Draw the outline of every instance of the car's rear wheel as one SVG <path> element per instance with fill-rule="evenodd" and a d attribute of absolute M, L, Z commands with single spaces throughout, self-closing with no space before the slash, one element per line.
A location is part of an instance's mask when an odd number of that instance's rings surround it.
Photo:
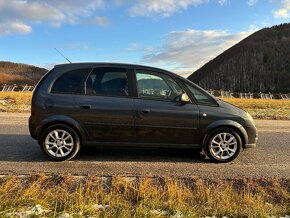
<path fill-rule="evenodd" d="M 211 160 L 215 161 L 216 162 L 229 162 L 235 159 L 239 154 L 241 150 L 242 145 L 242 141 L 241 138 L 237 132 L 232 129 L 228 128 L 219 128 L 211 134 L 210 135 L 209 140 L 207 140 L 206 149 L 207 154 Z"/>
<path fill-rule="evenodd" d="M 46 155 L 52 159 L 59 161 L 63 161 L 72 159 L 78 152 L 80 149 L 80 140 L 78 135 L 75 131 L 75 130 L 70 127 L 66 125 L 61 124 L 57 124 L 49 127 L 46 129 L 44 131 L 41 138 L 41 147 L 43 151 Z"/>

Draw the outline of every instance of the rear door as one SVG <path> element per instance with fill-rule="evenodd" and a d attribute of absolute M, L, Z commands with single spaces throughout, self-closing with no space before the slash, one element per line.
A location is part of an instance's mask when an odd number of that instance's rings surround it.
<path fill-rule="evenodd" d="M 134 101 L 137 113 L 136 125 L 138 141 L 140 143 L 151 143 L 164 144 L 164 146 L 169 146 L 175 144 L 198 144 L 200 140 L 199 139 L 198 129 L 199 125 L 199 109 L 195 104 L 189 103 L 180 103 L 179 98 L 183 92 L 183 90 L 179 84 L 169 75 L 159 72 L 142 69 L 136 69 L 136 83 L 137 97 Z"/>
<path fill-rule="evenodd" d="M 78 97 L 75 99 L 77 106 L 81 111 L 78 118 L 88 133 L 91 141 L 100 142 L 134 142 L 136 134 L 134 126 L 134 120 L 133 118 L 134 114 L 133 99 L 131 98 L 130 81 L 131 73 L 124 67 L 96 67 L 86 79 L 84 90 L 84 95 Z"/>

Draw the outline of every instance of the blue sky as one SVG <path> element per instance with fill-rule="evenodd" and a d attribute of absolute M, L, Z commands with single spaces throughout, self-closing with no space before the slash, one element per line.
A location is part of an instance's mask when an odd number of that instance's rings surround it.
<path fill-rule="evenodd" d="M 52 0 L 48 1 L 42 0 L 0 0 L 0 60 L 25 63 L 50 68 L 54 65 L 66 61 L 54 51 L 55 47 L 62 51 L 72 62 L 84 62 L 88 61 L 99 62 L 119 62 L 143 64 L 164 68 L 184 76 L 188 75 L 228 48 L 259 29 L 282 23 L 290 22 L 290 0 L 106 0 Z"/>

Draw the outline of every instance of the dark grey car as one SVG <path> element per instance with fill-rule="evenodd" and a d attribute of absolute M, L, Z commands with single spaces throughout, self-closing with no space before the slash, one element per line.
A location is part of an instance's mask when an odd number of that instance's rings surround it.
<path fill-rule="evenodd" d="M 202 149 L 208 157 L 217 162 L 228 162 L 236 158 L 242 149 L 256 147 L 257 134 L 252 117 L 243 110 L 216 98 L 192 82 L 177 75 L 161 69 L 136 65 L 105 63 L 77 63 L 57 65 L 42 78 L 34 91 L 29 126 L 31 136 L 38 141 L 44 153 L 55 160 L 69 160 L 77 154 L 81 146 L 91 145 L 110 146 L 157 147 L 194 148 Z"/>

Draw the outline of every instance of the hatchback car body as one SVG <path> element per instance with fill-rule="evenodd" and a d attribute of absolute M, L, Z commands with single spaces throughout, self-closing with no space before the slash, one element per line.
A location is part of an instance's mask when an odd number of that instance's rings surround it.
<path fill-rule="evenodd" d="M 105 63 L 74 63 L 57 65 L 40 80 L 34 91 L 32 100 L 31 115 L 29 119 L 29 127 L 31 136 L 37 140 L 45 154 L 55 160 L 67 160 L 73 158 L 78 152 L 81 146 L 91 145 L 110 146 L 198 148 L 203 150 L 210 159 L 217 162 L 228 162 L 236 158 L 242 149 L 256 147 L 257 134 L 252 117 L 243 110 L 216 98 L 208 93 L 200 87 L 188 80 L 173 73 L 160 69 L 137 65 Z"/>

